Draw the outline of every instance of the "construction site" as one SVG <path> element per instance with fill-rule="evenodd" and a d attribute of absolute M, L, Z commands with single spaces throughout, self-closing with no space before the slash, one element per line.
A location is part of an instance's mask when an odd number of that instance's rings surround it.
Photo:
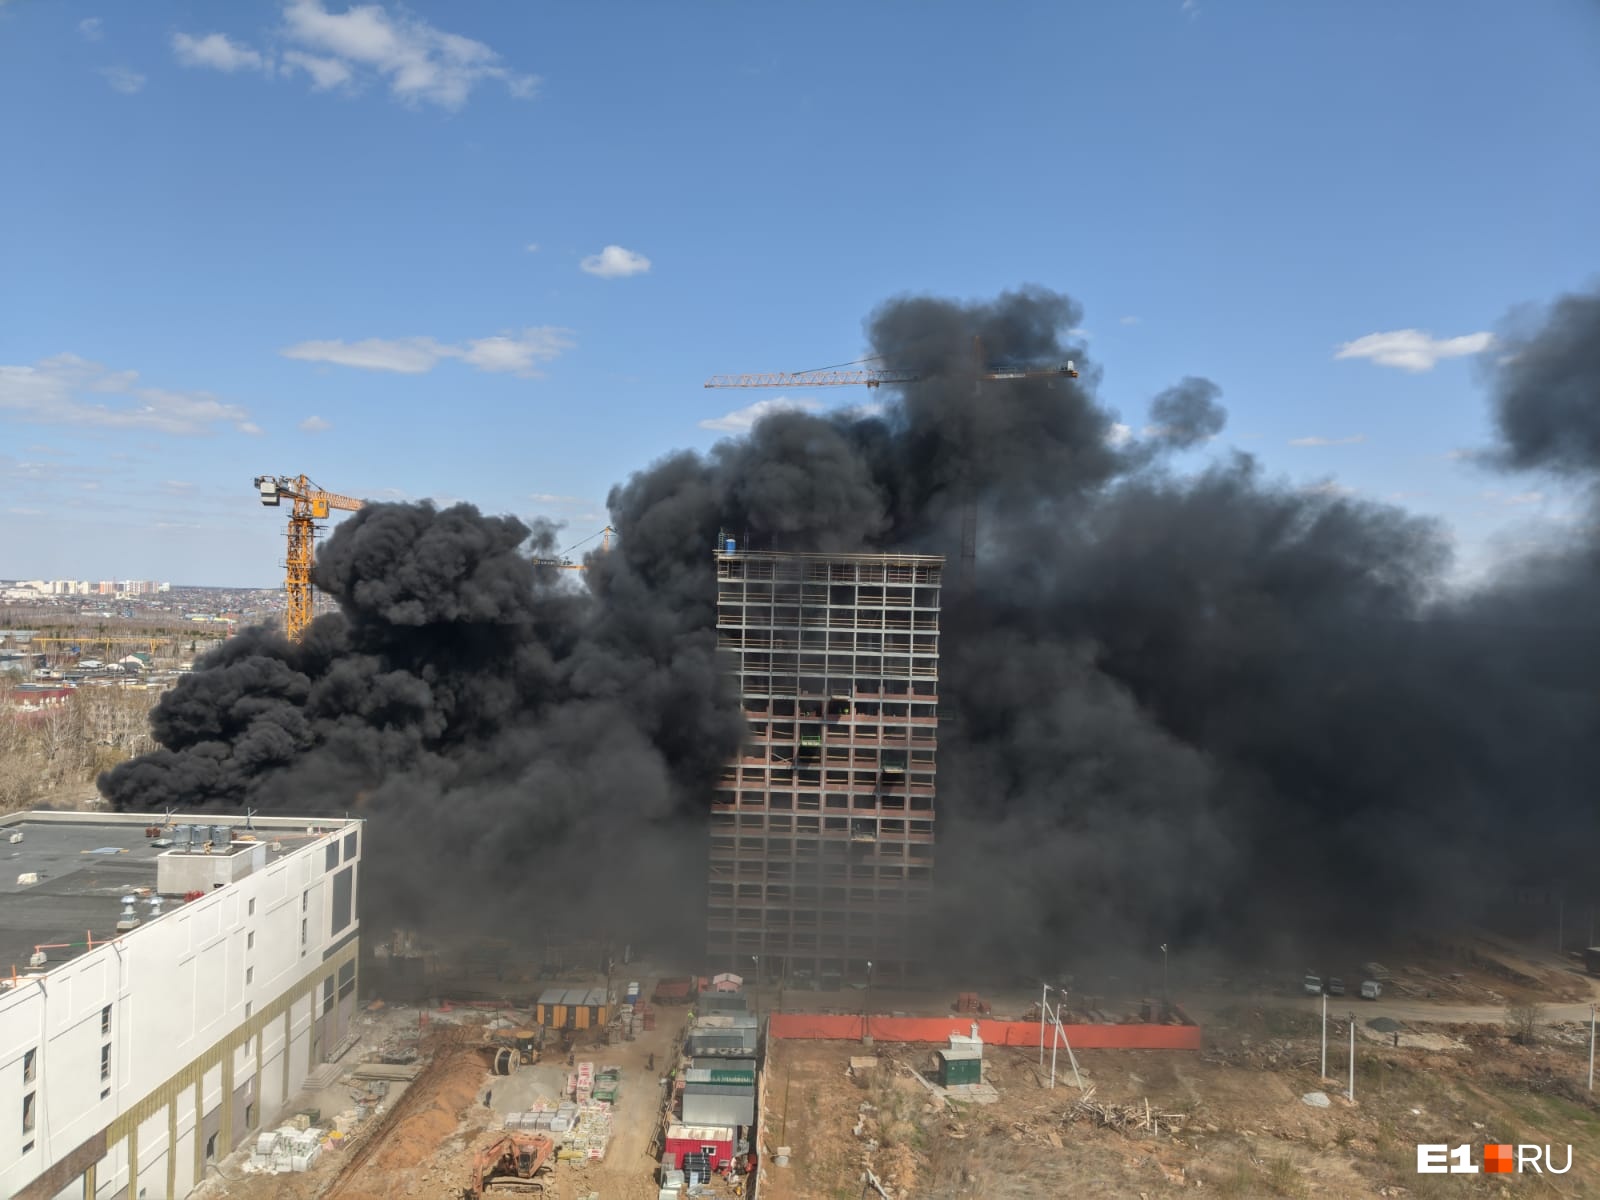
<path fill-rule="evenodd" d="M 1420 1147 L 1549 1146 L 1539 1187 L 1588 1195 L 1600 1158 L 1591 1066 L 1597 909 L 1578 841 L 1461 823 L 1453 806 L 1483 733 L 1451 725 L 1457 678 L 1478 677 L 1515 754 L 1547 735 L 1512 668 L 1522 625 L 1441 618 L 1371 581 L 1403 576 L 1411 560 L 1329 498 L 1258 485 L 1246 467 L 1176 484 L 1160 464 L 1223 426 L 1213 387 L 1191 379 L 1158 397 L 1140 441 L 1118 440 L 1079 372 L 1067 298 L 1026 290 L 984 305 L 894 300 L 872 318 L 873 367 L 711 378 L 710 389 L 890 388 L 893 410 L 774 411 L 709 453 L 668 457 L 612 491 L 608 525 L 563 550 L 558 528 L 457 505 L 377 503 L 322 489 L 304 473 L 255 476 L 259 503 L 288 511 L 283 628 L 247 627 L 199 662 L 152 714 L 157 749 L 100 776 L 106 801 L 148 835 L 130 854 L 260 855 L 253 814 L 276 810 L 309 838 L 359 824 L 359 843 L 309 842 L 299 893 L 276 894 L 262 938 L 292 966 L 264 1009 L 247 995 L 177 1076 L 119 1088 L 106 1042 L 106 1113 L 19 1144 L 19 1196 L 130 1197 L 155 1186 L 215 1199 L 542 1196 L 550 1200 L 936 1200 L 1048 1197 L 1495 1195 L 1489 1180 L 1418 1173 Z M 244 866 L 215 885 L 153 896 L 173 926 L 207 903 L 241 921 L 214 954 L 252 979 L 250 883 Z M 1569 821 L 1560 774 L 1527 789 L 1531 828 Z M 240 809 L 247 833 L 216 826 L 197 851 L 187 809 Z M 54 965 L 13 981 L 44 996 Z"/>

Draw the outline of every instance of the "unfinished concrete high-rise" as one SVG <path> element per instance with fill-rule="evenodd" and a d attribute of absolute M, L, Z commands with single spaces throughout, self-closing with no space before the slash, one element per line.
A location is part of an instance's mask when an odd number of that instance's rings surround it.
<path fill-rule="evenodd" d="M 891 985 L 914 974 L 915 927 L 928 905 L 932 886 L 938 720 L 939 626 L 943 557 L 905 554 L 806 554 L 739 551 L 728 541 L 716 554 L 719 647 L 741 697 L 750 733 L 741 754 L 721 775 L 711 818 L 708 955 L 713 965 L 801 986 L 868 980 Z"/>

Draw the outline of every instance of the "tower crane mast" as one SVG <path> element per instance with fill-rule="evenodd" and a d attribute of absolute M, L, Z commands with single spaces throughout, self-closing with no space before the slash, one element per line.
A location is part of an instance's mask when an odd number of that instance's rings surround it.
<path fill-rule="evenodd" d="M 320 489 L 303 474 L 296 476 L 257 476 L 254 481 L 262 506 L 278 507 L 285 498 L 291 502 L 288 528 L 285 587 L 287 598 L 285 633 L 291 642 L 300 642 L 313 614 L 311 567 L 318 520 L 326 520 L 332 510 L 355 511 L 364 507 L 365 501 Z"/>

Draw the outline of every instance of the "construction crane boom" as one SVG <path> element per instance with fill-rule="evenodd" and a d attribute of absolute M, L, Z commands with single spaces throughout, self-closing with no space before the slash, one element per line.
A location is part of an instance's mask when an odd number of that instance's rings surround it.
<path fill-rule="evenodd" d="M 870 388 L 891 384 L 914 382 L 921 377 L 914 371 L 868 370 L 847 371 L 823 370 L 817 371 L 764 373 L 713 376 L 703 385 L 707 388 L 746 388 L 840 386 L 864 385 Z"/>
<path fill-rule="evenodd" d="M 707 388 L 782 388 L 862 385 L 872 389 L 887 384 L 902 384 L 920 381 L 924 376 L 914 370 L 892 369 L 840 370 L 825 369 L 812 371 L 714 375 L 703 384 Z M 1075 363 L 1070 359 L 1056 366 L 1021 366 L 994 362 L 987 358 L 981 336 L 974 336 L 972 350 L 973 376 L 979 383 L 1080 377 Z M 975 582 L 977 530 L 977 507 L 971 480 L 960 482 L 960 529 L 961 583 L 963 590 L 970 591 Z"/>
<path fill-rule="evenodd" d="M 291 642 L 300 642 L 314 614 L 310 573 L 318 520 L 326 519 L 332 510 L 356 511 L 364 507 L 364 501 L 319 489 L 302 473 L 297 476 L 257 476 L 254 481 L 262 505 L 277 507 L 285 497 L 291 501 L 288 531 L 285 586 L 287 597 L 284 632 Z"/>
<path fill-rule="evenodd" d="M 563 570 L 586 571 L 588 568 L 586 564 L 572 561 L 570 554 L 597 537 L 602 537 L 602 553 L 609 553 L 610 538 L 616 531 L 609 525 L 570 547 L 558 557 L 536 557 L 532 560 L 535 565 Z"/>

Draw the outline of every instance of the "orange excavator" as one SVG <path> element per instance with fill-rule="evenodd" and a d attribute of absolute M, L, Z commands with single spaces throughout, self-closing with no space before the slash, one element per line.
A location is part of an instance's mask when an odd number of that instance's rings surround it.
<path fill-rule="evenodd" d="M 556 1192 L 554 1181 L 550 1177 L 556 1148 L 553 1140 L 546 1136 L 506 1133 L 477 1151 L 471 1179 L 463 1192 L 464 1200 L 482 1200 L 484 1196 L 538 1195 L 555 1200 Z"/>

